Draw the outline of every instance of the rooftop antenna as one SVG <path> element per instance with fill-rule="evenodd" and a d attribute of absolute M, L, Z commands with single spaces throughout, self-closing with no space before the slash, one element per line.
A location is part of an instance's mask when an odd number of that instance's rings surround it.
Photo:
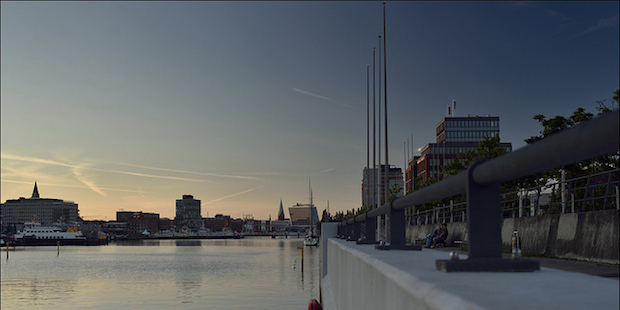
<path fill-rule="evenodd" d="M 452 99 L 452 116 L 455 116 L 456 105 L 456 101 L 453 97 Z"/>

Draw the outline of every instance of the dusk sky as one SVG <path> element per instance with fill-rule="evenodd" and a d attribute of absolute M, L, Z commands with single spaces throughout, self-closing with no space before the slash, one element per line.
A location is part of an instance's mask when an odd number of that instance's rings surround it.
<path fill-rule="evenodd" d="M 309 202 L 308 179 L 312 180 L 313 198 L 320 214 L 329 202 L 331 212 L 361 207 L 362 172 L 366 164 L 366 67 L 372 64 L 372 48 L 378 46 L 382 29 L 382 2 L 259 2 L 206 2 L 120 1 L 98 2 L 1 2 L 1 201 L 31 196 L 35 180 L 42 198 L 56 198 L 77 202 L 82 218 L 114 220 L 117 210 L 153 212 L 174 219 L 175 201 L 187 193 L 202 201 L 202 216 L 220 213 L 239 218 L 248 213 L 259 219 L 276 218 L 281 199 L 284 207 Z M 514 149 L 525 146 L 524 139 L 538 134 L 542 127 L 532 117 L 537 114 L 569 116 L 579 106 L 595 114 L 598 99 L 610 104 L 614 91 L 619 88 L 619 1 L 593 2 L 387 2 L 387 89 L 390 164 L 404 168 L 404 141 L 414 134 L 414 150 L 435 141 L 435 126 L 446 114 L 446 107 L 454 98 L 457 103 L 456 116 L 481 115 L 500 116 L 500 140 L 512 143 Z"/>

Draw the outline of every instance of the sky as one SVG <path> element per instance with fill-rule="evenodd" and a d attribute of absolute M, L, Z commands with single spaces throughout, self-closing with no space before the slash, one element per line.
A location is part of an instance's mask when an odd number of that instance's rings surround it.
<path fill-rule="evenodd" d="M 117 210 L 160 213 L 161 217 L 175 218 L 175 201 L 187 193 L 202 201 L 202 216 L 224 214 L 239 218 L 249 213 L 256 219 L 276 218 L 281 199 L 284 209 L 297 203 L 309 203 L 309 181 L 319 213 L 329 205 L 331 213 L 360 207 L 362 174 L 367 158 L 367 67 L 372 79 L 373 49 L 379 47 L 378 36 L 383 34 L 383 2 L 193 1 L 25 2 L 4 0 L 1 5 L 1 141 L 1 201 L 31 196 L 35 180 L 41 197 L 75 201 L 84 220 L 114 220 Z M 615 90 L 619 88 L 619 1 L 520 2 L 386 2 L 387 88 L 382 80 L 381 98 L 387 89 L 389 163 L 403 169 L 406 155 L 418 155 L 417 149 L 435 141 L 435 129 L 453 98 L 457 103 L 456 116 L 477 115 L 500 116 L 500 138 L 517 149 L 525 145 L 524 140 L 539 133 L 542 128 L 533 115 L 568 116 L 579 106 L 595 114 L 598 100 L 610 104 Z"/>

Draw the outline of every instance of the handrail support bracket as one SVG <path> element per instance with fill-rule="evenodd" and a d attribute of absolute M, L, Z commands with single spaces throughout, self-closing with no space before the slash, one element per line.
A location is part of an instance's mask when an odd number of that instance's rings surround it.
<path fill-rule="evenodd" d="M 468 244 L 469 254 L 467 260 L 436 260 L 436 268 L 441 271 L 450 272 L 466 271 L 475 272 L 514 272 L 535 271 L 540 269 L 538 261 L 523 259 L 502 259 L 502 252 L 501 228 L 502 222 L 500 206 L 500 183 L 480 184 L 476 183 L 473 177 L 473 171 L 485 160 L 479 160 L 470 165 L 467 171 L 468 180 L 466 185 L 468 222 Z"/>

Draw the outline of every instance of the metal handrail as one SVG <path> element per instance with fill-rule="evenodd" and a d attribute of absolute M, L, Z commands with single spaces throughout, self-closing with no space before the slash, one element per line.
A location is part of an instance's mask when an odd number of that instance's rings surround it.
<path fill-rule="evenodd" d="M 569 184 L 578 181 L 586 180 L 594 178 L 598 176 L 608 176 L 611 174 L 617 175 L 620 170 L 617 168 L 609 170 L 569 179 L 546 184 L 533 187 L 519 189 L 519 190 L 501 193 L 502 212 L 507 212 L 513 210 L 514 206 L 509 205 L 523 198 L 519 198 L 518 195 L 521 192 L 529 192 L 546 188 L 548 189 L 560 186 L 561 183 Z M 451 218 L 464 211 L 464 206 L 466 206 L 466 201 L 452 204 L 444 204 L 435 206 L 431 209 L 422 210 L 418 211 L 414 214 L 407 214 L 410 223 L 413 219 L 425 218 L 435 212 L 439 212 L 445 215 L 447 212 Z M 571 187 L 569 192 L 574 192 L 580 190 L 593 189 L 611 186 L 612 190 L 607 190 L 603 195 L 595 196 L 589 196 L 585 199 L 582 195 L 576 198 L 580 201 L 599 201 L 614 198 L 618 199 L 618 195 L 613 189 L 618 186 L 618 179 L 609 179 L 604 183 L 600 183 L 588 186 Z M 554 206 L 558 206 L 562 207 L 562 202 L 552 200 L 539 206 L 545 206 L 549 207 Z M 620 208 L 614 199 L 609 205 L 614 205 L 613 208 Z M 560 213 L 570 213 L 575 212 L 568 209 L 562 209 Z M 521 217 L 518 213 L 509 217 Z M 507 198 L 513 194 L 515 198 Z M 434 219 L 431 224 L 438 223 Z M 601 209 L 608 209 L 605 206 Z"/>
<path fill-rule="evenodd" d="M 526 176 L 619 151 L 619 142 L 620 112 L 616 110 L 602 116 L 557 133 L 517 150 L 487 161 L 474 163 L 465 171 L 424 188 L 413 192 L 403 197 L 397 198 L 377 208 L 342 222 L 339 226 L 346 226 L 364 222 L 368 219 L 372 219 L 385 214 L 390 214 L 391 226 L 404 224 L 404 210 L 402 216 L 402 221 L 398 218 L 400 214 L 399 210 L 459 194 L 468 191 L 478 191 L 487 189 L 494 193 L 496 184 Z M 389 227 L 392 231 L 391 238 L 399 243 L 404 243 L 404 235 L 404 228 L 396 227 Z M 471 201 L 468 205 L 468 211 L 472 208 Z M 497 194 L 499 197 L 499 186 L 497 186 Z M 397 237 L 393 234 L 397 230 Z"/>

